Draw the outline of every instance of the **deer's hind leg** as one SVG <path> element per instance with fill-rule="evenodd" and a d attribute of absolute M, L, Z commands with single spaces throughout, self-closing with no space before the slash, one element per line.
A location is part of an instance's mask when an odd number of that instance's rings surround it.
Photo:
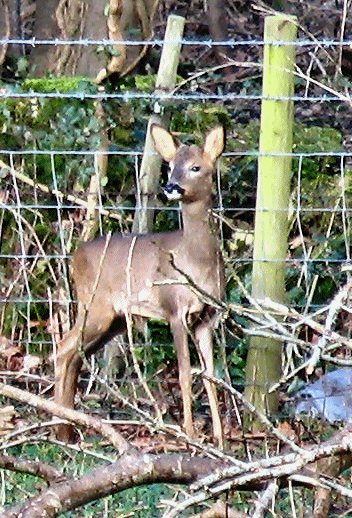
<path fill-rule="evenodd" d="M 96 311 L 94 319 L 91 315 L 92 312 L 86 316 L 84 311 L 79 311 L 75 325 L 73 327 L 58 344 L 55 371 L 55 393 L 54 398 L 55 402 L 67 408 L 73 409 L 78 377 L 83 361 L 82 355 L 90 352 L 102 339 L 109 329 L 114 319 L 112 315 L 106 314 Z M 61 440 L 68 442 L 72 441 L 74 437 L 74 428 L 70 425 L 62 424 L 57 427 L 56 435 Z"/>
<path fill-rule="evenodd" d="M 56 403 L 68 408 L 73 409 L 78 377 L 79 372 L 82 366 L 82 358 L 79 349 L 79 327 L 78 323 L 67 333 L 58 345 L 57 355 L 55 367 L 55 388 L 54 399 Z M 63 424 L 59 424 L 56 430 L 57 439 L 67 442 L 72 442 L 74 438 L 74 429 L 71 425 Z"/>

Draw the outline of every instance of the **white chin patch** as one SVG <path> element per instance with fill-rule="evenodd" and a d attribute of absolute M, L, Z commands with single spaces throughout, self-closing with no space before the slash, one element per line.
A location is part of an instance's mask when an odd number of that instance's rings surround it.
<path fill-rule="evenodd" d="M 182 196 L 181 195 L 180 193 L 175 190 L 176 191 L 169 192 L 165 192 L 165 194 L 168 200 L 172 201 L 173 200 L 180 200 Z"/>

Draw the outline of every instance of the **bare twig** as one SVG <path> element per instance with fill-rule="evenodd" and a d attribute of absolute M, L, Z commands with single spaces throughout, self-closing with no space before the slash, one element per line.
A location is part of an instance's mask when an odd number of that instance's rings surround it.
<path fill-rule="evenodd" d="M 269 483 L 267 488 L 265 490 L 256 501 L 254 505 L 255 509 L 250 518 L 263 518 L 266 511 L 269 507 L 274 501 L 276 495 L 279 490 L 279 486 L 277 480 L 274 480 Z"/>
<path fill-rule="evenodd" d="M 4 162 L 0 159 L 0 169 L 11 172 L 18 180 L 38 189 L 44 193 L 54 195 L 60 199 L 60 201 L 66 200 L 81 207 L 88 209 L 90 208 L 90 202 L 77 197 L 71 194 L 66 194 L 56 189 L 51 189 L 46 185 L 37 182 L 27 176 L 18 170 L 14 169 L 9 166 Z M 110 218 L 113 219 L 121 220 L 121 215 L 117 214 L 111 211 L 98 207 L 101 214 Z M 9 208 L 6 205 L 5 208 Z"/>
<path fill-rule="evenodd" d="M 117 432 L 114 428 L 104 423 L 99 419 L 79 411 L 66 408 L 58 404 L 17 388 L 1 383 L 0 384 L 0 395 L 20 401 L 41 409 L 49 413 L 79 424 L 92 428 L 100 433 L 114 445 L 121 454 L 131 448 L 130 444 L 125 440 L 121 434 Z"/>

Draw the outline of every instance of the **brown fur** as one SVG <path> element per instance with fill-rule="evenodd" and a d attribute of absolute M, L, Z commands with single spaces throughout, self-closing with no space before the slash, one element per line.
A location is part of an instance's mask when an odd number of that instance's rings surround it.
<path fill-rule="evenodd" d="M 82 362 L 79 344 L 87 354 L 103 345 L 113 332 L 122 332 L 125 328 L 126 317 L 156 318 L 170 323 L 178 358 L 179 376 L 183 402 L 185 430 L 190 436 L 194 435 L 192 412 L 191 375 L 188 341 L 188 325 L 193 325 L 194 336 L 201 363 L 208 375 L 214 375 L 212 333 L 215 321 L 214 312 L 197 293 L 188 286 L 182 271 L 203 291 L 217 298 L 222 298 L 224 289 L 224 270 L 217 236 L 212 227 L 210 214 L 212 189 L 212 177 L 216 160 L 223 150 L 224 134 L 222 127 L 215 128 L 206 135 L 203 149 L 193 146 L 177 145 L 169 132 L 154 124 L 151 129 L 156 149 L 170 165 L 171 172 L 165 191 L 169 197 L 182 199 L 183 230 L 173 232 L 123 236 L 119 234 L 102 237 L 80 245 L 74 255 L 72 263 L 73 277 L 77 292 L 78 312 L 76 323 L 59 344 L 56 369 L 55 401 L 66 407 L 73 408 L 78 375 Z M 205 379 L 204 383 L 208 396 L 212 417 L 214 438 L 218 445 L 222 446 L 222 432 L 215 386 Z M 66 425 L 61 425 L 57 435 L 64 440 L 69 440 L 72 429 Z"/>

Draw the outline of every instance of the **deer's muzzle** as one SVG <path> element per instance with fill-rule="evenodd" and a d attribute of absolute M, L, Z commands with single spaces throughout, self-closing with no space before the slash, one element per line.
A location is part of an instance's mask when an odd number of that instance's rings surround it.
<path fill-rule="evenodd" d="M 182 198 L 185 192 L 185 190 L 177 184 L 172 183 L 168 183 L 165 187 L 164 189 L 164 193 L 168 199 L 169 200 L 178 200 Z"/>

